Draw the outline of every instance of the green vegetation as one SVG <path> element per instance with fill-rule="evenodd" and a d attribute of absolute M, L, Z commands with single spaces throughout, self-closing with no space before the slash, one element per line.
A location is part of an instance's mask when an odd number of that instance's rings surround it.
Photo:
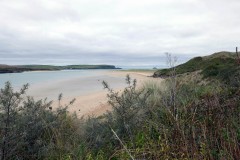
<path fill-rule="evenodd" d="M 175 67 L 175 70 L 176 74 L 182 74 L 197 71 L 201 71 L 200 74 L 202 74 L 204 78 L 214 77 L 218 79 L 223 80 L 229 83 L 230 81 L 229 77 L 233 74 L 239 75 L 239 66 L 237 63 L 236 59 L 236 55 L 235 53 L 227 52 L 220 52 L 209 56 L 203 57 L 196 57 L 192 59 L 185 63 Z M 159 70 L 154 73 L 154 77 L 169 77 L 171 74 L 172 70 L 170 67 L 169 69 L 165 69 Z"/>
<path fill-rule="evenodd" d="M 0 156 L 2 160 L 9 159 L 85 159 L 89 160 L 118 159 L 229 159 L 239 159 L 240 157 L 240 88 L 240 77 L 233 74 L 229 75 L 230 83 L 222 79 L 215 75 L 207 74 L 190 78 L 191 74 L 199 75 L 197 71 L 179 76 L 174 72 L 174 68 L 171 68 L 171 76 L 162 83 L 147 82 L 139 89 L 136 88 L 137 81 L 127 76 L 126 81 L 127 86 L 121 93 L 117 92 L 110 88 L 107 82 L 103 82 L 103 86 L 108 92 L 107 97 L 114 110 L 98 117 L 79 118 L 67 112 L 69 105 L 61 106 L 61 94 L 59 97 L 59 109 L 53 110 L 50 103 L 42 100 L 36 102 L 30 97 L 24 100 L 23 95 L 27 87 L 25 85 L 20 92 L 13 92 L 10 84 L 7 82 L 5 88 L 1 89 L 0 96 L 0 121 L 1 125 L 0 136 L 1 140 L 0 144 Z M 199 83 L 203 79 L 212 79 L 206 83 Z M 189 80 L 184 82 L 184 78 Z M 210 57 L 203 57 L 207 59 Z"/>
<path fill-rule="evenodd" d="M 76 116 L 68 114 L 67 109 L 74 101 L 74 100 L 68 104 L 63 106 L 59 104 L 58 110 L 53 111 L 52 109 L 51 102 L 47 102 L 47 100 L 42 100 L 36 101 L 31 97 L 23 98 L 26 91 L 29 85 L 24 85 L 22 89 L 18 92 L 14 92 L 9 82 L 6 82 L 5 88 L 1 89 L 0 94 L 0 156 L 1 160 L 10 159 L 44 159 L 53 157 L 56 159 L 63 159 L 63 155 L 62 151 L 67 152 L 75 152 L 78 146 L 78 139 L 75 137 L 79 134 L 77 132 L 78 124 L 74 122 L 76 122 Z M 59 97 L 59 101 L 61 101 L 61 94 Z"/>
<path fill-rule="evenodd" d="M 112 65 L 70 65 L 66 66 L 63 66 L 64 69 L 116 69 L 116 67 Z"/>
<path fill-rule="evenodd" d="M 22 65 L 14 66 L 4 65 L 0 65 L 0 73 L 17 73 L 27 71 L 39 71 L 46 70 L 44 71 L 61 70 L 78 69 L 118 69 L 115 66 L 111 65 L 72 65 L 62 66 L 44 65 Z"/>

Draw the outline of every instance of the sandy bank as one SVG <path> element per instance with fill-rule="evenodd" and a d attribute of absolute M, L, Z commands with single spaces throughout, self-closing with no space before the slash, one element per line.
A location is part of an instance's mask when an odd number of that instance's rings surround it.
<path fill-rule="evenodd" d="M 69 107 L 69 111 L 73 113 L 74 111 L 79 116 L 87 116 L 96 115 L 94 116 L 100 115 L 104 113 L 108 110 L 111 110 L 111 106 L 107 103 L 107 91 L 103 90 L 97 92 L 84 94 L 84 95 L 75 96 L 76 100 L 74 104 L 74 105 Z M 114 70 L 110 71 L 104 72 L 104 76 L 116 77 L 117 78 L 122 78 L 124 84 L 124 80 L 127 74 L 129 74 L 132 79 L 136 79 L 137 81 L 137 85 L 140 86 L 146 81 L 161 81 L 161 79 L 157 79 L 150 77 L 153 74 L 150 72 L 145 72 L 125 71 L 119 71 Z M 62 100 L 62 104 L 67 104 L 74 97 L 67 97 Z M 112 89 L 116 90 L 120 90 L 124 88 L 121 86 L 116 87 L 116 86 Z M 58 102 L 54 102 L 54 106 L 57 106 Z M 108 84 L 112 87 L 112 83 L 114 83 L 114 81 Z"/>

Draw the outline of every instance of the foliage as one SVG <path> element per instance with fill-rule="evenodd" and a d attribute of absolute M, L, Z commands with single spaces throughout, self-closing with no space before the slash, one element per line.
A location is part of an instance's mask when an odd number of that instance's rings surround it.
<path fill-rule="evenodd" d="M 201 72 L 205 77 L 215 79 L 219 83 L 198 83 L 203 80 L 201 76 L 197 77 L 193 80 L 189 79 L 185 81 L 176 74 L 179 70 L 173 63 L 169 63 L 171 66 L 170 76 L 162 83 L 147 82 L 141 87 L 137 87 L 137 82 L 126 75 L 126 88 L 122 91 L 115 91 L 109 86 L 107 82 L 103 82 L 103 86 L 108 92 L 107 97 L 112 107 L 112 111 L 98 117 L 79 118 L 67 112 L 68 107 L 73 101 L 64 106 L 59 105 L 58 109 L 53 109 L 51 103 L 46 100 L 35 101 L 32 97 L 25 98 L 24 94 L 28 86 L 24 86 L 19 92 L 14 92 L 9 82 L 6 83 L 5 88 L 1 89 L 0 96 L 0 121 L 1 125 L 0 136 L 1 139 L 0 154 L 2 160 L 9 159 L 86 159 L 90 160 L 95 159 L 206 159 L 240 159 L 240 88 L 240 72 L 228 57 L 218 59 L 219 55 L 216 54 L 211 57 L 199 58 L 194 59 L 187 65 L 206 66 L 205 61 L 212 62 Z M 62 97 L 60 93 L 59 100 L 60 102 Z M 168 55 L 170 61 L 173 59 Z M 225 70 L 227 65 L 229 70 Z"/>
<path fill-rule="evenodd" d="M 236 62 L 236 58 L 233 53 L 223 52 L 219 52 L 221 53 L 216 53 L 210 56 L 204 57 L 196 57 L 183 64 L 176 66 L 176 74 L 181 74 L 201 70 L 200 74 L 202 74 L 204 78 L 213 78 L 218 79 L 227 83 L 230 83 L 230 77 L 238 71 L 239 71 L 239 66 Z M 169 77 L 171 74 L 172 69 L 170 68 L 168 69 L 163 69 L 158 71 L 154 73 L 154 77 Z"/>
<path fill-rule="evenodd" d="M 74 122 L 78 119 L 74 116 L 68 115 L 67 110 L 68 106 L 72 104 L 73 101 L 65 106 L 61 106 L 55 111 L 52 110 L 51 103 L 46 100 L 42 100 L 36 101 L 31 97 L 24 98 L 25 92 L 29 85 L 24 85 L 22 89 L 18 92 L 14 92 L 14 91 L 9 82 L 6 82 L 5 88 L 1 89 L 0 94 L 0 127 L 0 139 L 1 137 L 0 146 L 1 151 L 0 156 L 2 160 L 9 159 L 43 159 L 51 155 L 52 159 L 57 159 L 66 153 L 71 153 L 78 144 L 76 140 L 77 135 L 77 126 Z"/>
<path fill-rule="evenodd" d="M 170 86 L 173 85 L 172 81 L 167 80 L 162 84 L 167 88 L 157 87 L 153 84 L 147 83 L 140 91 L 136 90 L 133 92 L 128 92 L 127 96 L 123 96 L 125 92 L 121 94 L 114 92 L 105 82 L 104 85 L 109 91 L 108 97 L 114 109 L 112 112 L 98 118 L 90 118 L 88 121 L 94 120 L 91 130 L 87 130 L 86 134 L 95 133 L 91 140 L 91 145 L 97 142 L 103 144 L 95 147 L 91 155 L 93 159 L 99 157 L 99 150 L 106 159 L 130 159 L 132 155 L 136 159 L 239 159 L 240 147 L 238 144 L 240 126 L 239 115 L 240 107 L 239 88 L 233 86 L 230 88 L 222 83 L 203 85 L 199 85 L 194 82 L 182 83 L 176 82 L 176 87 Z M 176 91 L 175 103 L 172 103 L 172 95 L 171 91 L 173 87 Z M 111 128 L 115 131 L 121 141 L 117 140 L 111 132 Z M 143 95 L 147 95 L 142 106 L 139 104 Z M 136 104 L 135 106 L 141 106 L 134 109 L 130 108 Z M 130 91 L 128 87 L 124 90 Z M 145 93 L 139 95 L 134 93 Z M 136 97 L 132 99 L 129 97 Z"/>

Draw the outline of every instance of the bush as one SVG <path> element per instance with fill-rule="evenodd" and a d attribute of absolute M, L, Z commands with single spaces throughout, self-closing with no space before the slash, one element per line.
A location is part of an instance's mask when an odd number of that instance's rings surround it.
<path fill-rule="evenodd" d="M 131 159 L 131 156 L 137 159 L 229 159 L 239 159 L 240 148 L 238 144 L 239 138 L 240 124 L 238 120 L 240 108 L 239 88 L 230 91 L 228 87 L 220 84 L 209 83 L 208 85 L 199 85 L 191 82 L 184 84 L 177 82 L 172 84 L 173 80 L 160 84 L 166 86 L 165 90 L 161 87 L 156 87 L 156 84 L 148 83 L 141 90 L 136 90 L 134 81 L 130 84 L 130 78 L 127 76 L 127 83 L 132 85 L 126 88 L 122 94 L 114 91 L 104 82 L 104 86 L 110 91 L 108 95 L 110 104 L 113 106 L 113 112 L 108 113 L 100 118 L 90 118 L 92 128 L 85 133 L 87 134 L 92 133 L 91 144 L 102 144 L 94 147 L 94 151 L 91 155 L 93 158 L 99 156 L 100 151 L 102 156 L 106 158 L 127 159 Z M 172 104 L 172 89 L 175 89 L 176 94 L 174 100 Z M 117 139 L 111 131 L 112 128 L 116 133 L 119 139 Z M 176 84 L 176 87 L 170 86 Z"/>
<path fill-rule="evenodd" d="M 18 92 L 14 92 L 9 82 L 6 82 L 5 88 L 1 89 L 0 94 L 0 117 L 1 115 L 0 124 L 1 127 L 0 132 L 0 136 L 1 140 L 0 145 L 1 154 L 0 155 L 2 160 L 9 159 L 43 159 L 47 157 L 51 157 L 51 159 L 58 159 L 65 154 L 73 152 L 74 149 L 79 141 L 76 141 L 78 136 L 77 132 L 77 126 L 74 122 L 78 120 L 75 116 L 67 114 L 67 108 L 72 102 L 68 105 L 64 106 L 59 106 L 59 108 L 55 111 L 52 110 L 51 102 L 47 102 L 47 100 L 42 100 L 36 101 L 31 97 L 24 98 L 28 85 L 24 85 L 22 89 Z"/>

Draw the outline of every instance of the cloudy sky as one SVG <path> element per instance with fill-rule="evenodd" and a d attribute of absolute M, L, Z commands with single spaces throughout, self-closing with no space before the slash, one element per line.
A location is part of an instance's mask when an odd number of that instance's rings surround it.
<path fill-rule="evenodd" d="M 219 51 L 233 51 L 236 46 L 240 45 L 240 0 L 0 0 L 0 64 L 113 64 L 119 66 L 140 66 L 160 66 L 165 62 L 164 53 L 169 52 L 178 57 L 179 61 L 183 61 L 194 56 L 205 55 Z"/>

